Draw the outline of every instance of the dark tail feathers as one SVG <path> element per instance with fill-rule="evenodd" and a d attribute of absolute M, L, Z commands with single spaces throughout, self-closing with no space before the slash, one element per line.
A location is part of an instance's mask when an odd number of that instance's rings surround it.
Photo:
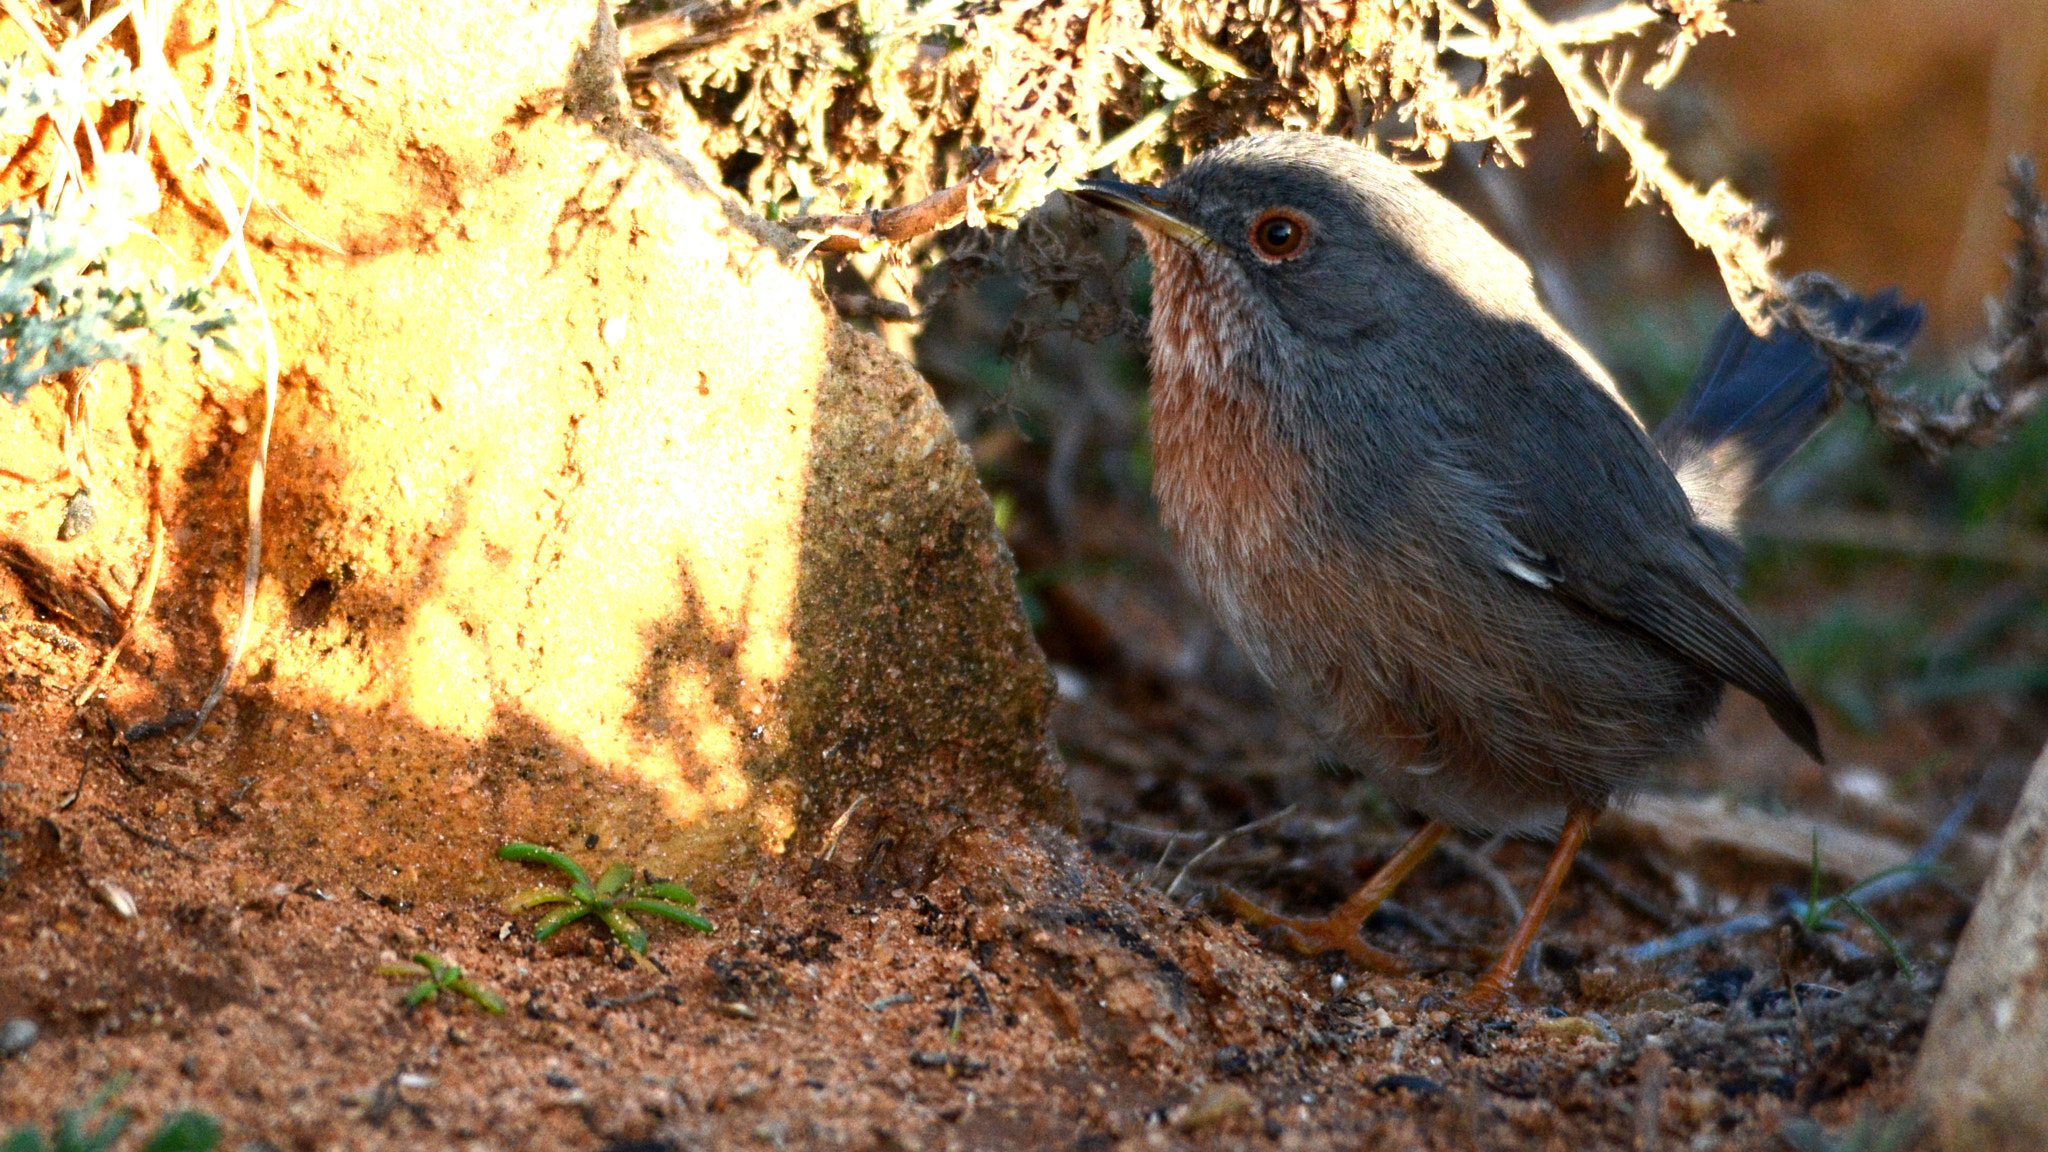
<path fill-rule="evenodd" d="M 1818 430 L 1830 414 L 1827 361 L 1810 341 L 1780 325 L 1768 339 L 1758 339 L 1732 310 L 1718 329 L 1694 383 L 1669 417 L 1656 430 L 1653 438 L 1703 516 L 1713 527 L 1729 530 L 1735 507 Z M 1831 309 L 1836 327 L 1858 338 L 1902 349 L 1917 335 L 1925 314 L 1919 304 L 1903 304 L 1894 288 L 1867 299 L 1845 294 Z M 1725 510 L 1727 523 L 1712 523 L 1719 518 L 1709 512 Z"/>

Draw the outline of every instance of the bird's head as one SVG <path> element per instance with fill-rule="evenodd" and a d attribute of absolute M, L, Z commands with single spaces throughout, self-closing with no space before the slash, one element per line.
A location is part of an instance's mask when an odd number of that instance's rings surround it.
<path fill-rule="evenodd" d="M 1203 307 L 1228 309 L 1276 338 L 1327 349 L 1392 337 L 1404 329 L 1478 311 L 1513 319 L 1538 309 L 1526 266 L 1474 221 L 1395 162 L 1343 139 L 1307 133 L 1273 133 L 1242 138 L 1207 152 L 1156 188 L 1108 180 L 1083 180 L 1071 192 L 1081 201 L 1123 216 L 1140 227 L 1155 265 L 1154 316 Z"/>

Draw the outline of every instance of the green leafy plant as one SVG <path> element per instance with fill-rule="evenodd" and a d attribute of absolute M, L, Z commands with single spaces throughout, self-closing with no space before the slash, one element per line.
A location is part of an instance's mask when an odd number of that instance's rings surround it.
<path fill-rule="evenodd" d="M 1910 863 L 1882 870 L 1857 882 L 1844 891 L 1826 899 L 1821 898 L 1821 862 L 1817 828 L 1813 834 L 1808 900 L 1795 909 L 1795 919 L 1804 931 L 1815 934 L 1841 931 L 1848 925 L 1834 918 L 1838 910 L 1845 909 L 1861 921 L 1876 936 L 1899 971 L 1910 977 L 1915 969 L 1896 939 L 1858 897 L 1882 882 L 1899 875 L 1926 875 L 1934 870 L 1933 865 Z"/>
<path fill-rule="evenodd" d="M 91 189 L 80 183 L 42 205 L 21 199 L 0 205 L 0 394 L 18 403 L 42 379 L 112 360 L 139 363 L 146 352 L 176 343 L 189 348 L 209 371 L 219 370 L 226 354 L 253 360 L 252 323 L 247 300 L 200 282 L 181 282 L 163 271 L 149 276 L 112 254 L 123 241 L 145 232 L 134 221 L 157 211 L 160 191 L 147 159 L 134 153 L 109 151 L 95 157 Z M 24 131 L 42 116 L 60 120 L 93 103 L 139 98 L 141 94 L 123 57 L 90 61 L 76 77 L 31 70 L 27 56 L 0 60 L 0 132 Z"/>
<path fill-rule="evenodd" d="M 412 954 L 411 961 L 380 966 L 378 973 L 386 977 L 418 980 L 406 993 L 404 999 L 410 1009 L 436 998 L 443 991 L 455 993 L 467 998 L 491 1014 L 502 1014 L 506 1008 L 499 997 L 465 977 L 461 968 L 442 959 L 432 952 L 423 951 Z"/>
<path fill-rule="evenodd" d="M 646 954 L 648 937 L 633 916 L 654 916 L 706 933 L 714 931 L 713 923 L 690 910 L 698 904 L 695 896 L 680 884 L 664 880 L 634 879 L 635 868 L 624 864 L 612 864 L 593 883 L 582 867 L 564 854 L 528 842 L 514 842 L 497 850 L 500 859 L 555 868 L 571 880 L 567 888 L 546 886 L 520 893 L 504 902 L 506 912 L 519 912 L 550 905 L 563 905 L 543 918 L 533 930 L 537 942 L 586 917 L 597 916 L 617 942 L 636 954 Z"/>
<path fill-rule="evenodd" d="M 60 1113 L 54 1130 L 48 1136 L 32 1127 L 15 1128 L 0 1144 L 0 1152 L 105 1152 L 115 1146 L 133 1120 L 133 1111 L 124 1108 L 108 1111 L 108 1106 L 126 1085 L 127 1077 L 118 1077 L 102 1088 L 81 1108 Z M 209 1115 L 185 1110 L 167 1116 L 147 1138 L 140 1152 L 210 1152 L 220 1140 L 220 1123 Z"/>

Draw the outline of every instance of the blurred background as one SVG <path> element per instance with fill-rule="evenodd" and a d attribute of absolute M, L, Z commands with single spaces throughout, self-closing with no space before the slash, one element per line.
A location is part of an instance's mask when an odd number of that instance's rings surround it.
<path fill-rule="evenodd" d="M 1148 265 L 1123 226 L 1054 201 L 970 285 L 943 298 L 921 333 L 885 323 L 885 334 L 914 352 L 973 448 L 1021 565 L 1023 594 L 1064 694 L 1059 735 L 1086 810 L 1100 822 L 1225 829 L 1291 802 L 1330 820 L 1379 821 L 1373 789 L 1319 758 L 1181 586 L 1150 506 L 1143 347 L 1118 319 L 1117 298 L 1146 307 Z M 1845 411 L 1750 507 L 1748 593 L 1795 678 L 1821 712 L 1832 763 L 1817 767 L 1781 739 L 1753 702 L 1735 692 L 1701 759 L 1673 766 L 1661 789 L 1715 791 L 1784 811 L 1887 813 L 1901 834 L 1932 825 L 1961 795 L 1981 786 L 1976 825 L 1996 829 L 2048 728 L 2048 416 L 2032 421 L 2007 443 L 1933 462 L 1877 436 L 1859 410 Z M 1984 299 L 2003 288 L 2012 235 L 2002 183 L 2009 153 L 2048 155 L 2048 7 L 2035 0 L 1776 0 L 1729 9 L 1735 36 L 1706 39 L 1670 88 L 1629 92 L 1681 172 L 1703 185 L 1724 178 L 1772 212 L 1785 273 L 1822 269 L 1862 292 L 1897 285 L 1930 312 L 1905 378 L 1911 390 L 1944 394 L 1972 380 L 1985 328 Z M 1531 101 L 1524 168 L 1481 167 L 1467 145 L 1427 177 L 1529 258 L 1555 311 L 1614 373 L 1653 423 L 1681 393 L 1728 302 L 1714 266 L 1657 207 L 1625 207 L 1628 166 L 1614 150 L 1596 151 L 1540 68 L 1516 93 Z M 1089 235 L 1102 268 L 1046 276 L 1033 228 Z M 1038 260 L 1034 292 L 1015 271 Z M 1313 872 L 1296 843 L 1289 866 Z"/>

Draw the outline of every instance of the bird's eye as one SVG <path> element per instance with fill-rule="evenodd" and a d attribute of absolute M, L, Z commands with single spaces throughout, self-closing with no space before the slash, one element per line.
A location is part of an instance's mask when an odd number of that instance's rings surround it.
<path fill-rule="evenodd" d="M 1280 210 L 1272 210 L 1261 215 L 1250 228 L 1250 240 L 1262 255 L 1277 260 L 1291 259 L 1301 251 L 1308 229 L 1306 222 L 1292 213 Z"/>

